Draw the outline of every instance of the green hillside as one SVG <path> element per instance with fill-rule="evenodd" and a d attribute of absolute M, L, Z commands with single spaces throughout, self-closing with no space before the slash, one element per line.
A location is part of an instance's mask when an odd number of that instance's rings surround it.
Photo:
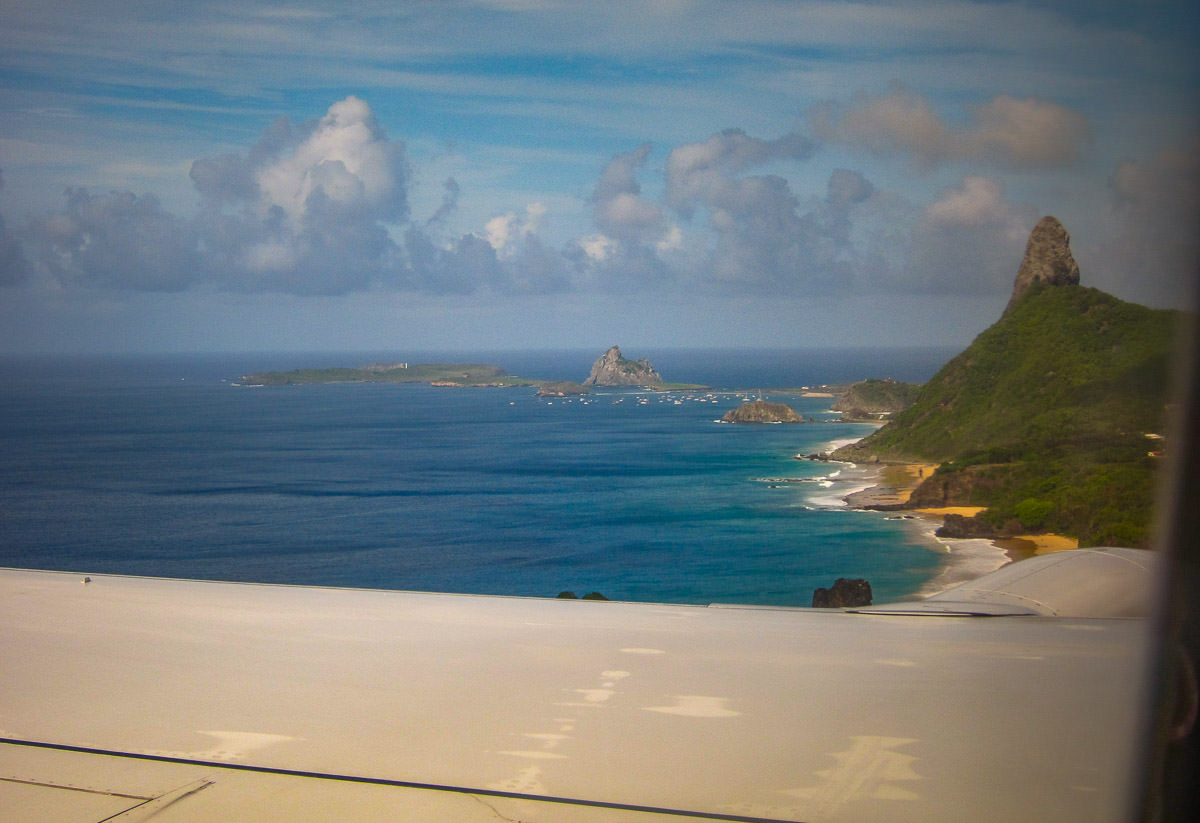
<path fill-rule="evenodd" d="M 987 505 L 983 518 L 1006 534 L 1046 529 L 1079 537 L 1082 545 L 1147 545 L 1156 470 L 1160 461 L 1148 453 L 1163 446 L 1146 435 L 1162 433 L 1165 424 L 1170 350 L 1178 313 L 1145 308 L 1088 287 L 1035 285 L 1030 292 L 927 383 L 915 403 L 872 436 L 836 454 L 841 460 L 936 461 L 943 465 L 914 495 L 914 504 Z"/>

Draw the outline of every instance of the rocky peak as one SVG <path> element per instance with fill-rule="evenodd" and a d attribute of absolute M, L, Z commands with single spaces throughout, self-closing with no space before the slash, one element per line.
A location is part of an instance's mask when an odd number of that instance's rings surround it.
<path fill-rule="evenodd" d="M 1069 244 L 1070 236 L 1059 220 L 1052 216 L 1046 216 L 1039 221 L 1031 232 L 1023 259 L 1016 275 L 1013 291 L 1005 313 L 1038 282 L 1053 286 L 1078 285 L 1080 281 L 1080 270 L 1071 253 Z"/>
<path fill-rule="evenodd" d="M 593 364 L 589 377 L 584 381 L 584 385 L 607 386 L 653 386 L 662 385 L 663 380 L 648 360 L 642 359 L 635 361 L 627 359 L 623 356 L 618 346 L 613 346 Z"/>

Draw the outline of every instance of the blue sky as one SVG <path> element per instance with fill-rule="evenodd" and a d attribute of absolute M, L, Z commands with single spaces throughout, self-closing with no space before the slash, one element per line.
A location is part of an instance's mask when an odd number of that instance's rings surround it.
<path fill-rule="evenodd" d="M 851 2 L 674 0 L 596 3 L 520 0 L 461 2 L 76 2 L 7 0 L 0 16 L 0 351 L 387 350 L 733 346 L 964 345 L 1000 314 L 1033 223 L 1051 213 L 1067 225 L 1084 283 L 1154 306 L 1184 306 L 1196 262 L 1200 132 L 1196 13 L 1193 2 Z"/>

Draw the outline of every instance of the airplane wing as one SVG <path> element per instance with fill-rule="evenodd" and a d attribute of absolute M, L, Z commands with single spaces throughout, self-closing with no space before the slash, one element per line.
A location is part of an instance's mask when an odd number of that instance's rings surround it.
<path fill-rule="evenodd" d="M 1101 821 L 1125 818 L 1149 635 L 1144 613 L 1150 583 L 1145 552 L 1072 552 L 1013 565 L 923 605 L 842 610 L 682 606 L 256 585 L 0 569 L 0 818 L 15 821 L 441 821 L 930 821 Z M 1076 596 L 1061 595 L 1071 578 Z"/>

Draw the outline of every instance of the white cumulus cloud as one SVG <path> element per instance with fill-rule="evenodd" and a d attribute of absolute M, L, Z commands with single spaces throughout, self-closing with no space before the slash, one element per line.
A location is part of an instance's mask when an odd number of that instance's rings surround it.
<path fill-rule="evenodd" d="M 262 196 L 257 205 L 261 214 L 278 205 L 295 221 L 302 221 L 315 194 L 324 197 L 343 208 L 362 206 L 385 217 L 398 218 L 403 212 L 403 168 L 394 145 L 387 140 L 368 105 L 361 99 L 351 96 L 332 105 L 304 140 L 285 156 L 258 169 L 254 176 Z"/>
<path fill-rule="evenodd" d="M 402 142 L 388 139 L 366 102 L 353 95 L 333 104 L 318 121 L 296 126 L 283 119 L 272 125 L 246 156 L 230 155 L 197 160 L 190 174 L 208 207 L 198 223 L 212 265 L 213 277 L 233 289 L 248 291 L 277 291 L 304 294 L 339 294 L 395 281 L 400 275 L 400 251 L 389 235 L 388 227 L 406 220 L 408 171 Z"/>
<path fill-rule="evenodd" d="M 1009 289 L 1021 260 L 1029 233 L 1039 216 L 1029 209 L 1008 203 L 1003 185 L 994 179 L 969 175 L 958 186 L 942 192 L 938 199 L 926 206 L 913 229 L 908 266 L 903 272 L 903 282 L 906 289 L 918 291 L 971 294 L 1004 293 Z"/>

